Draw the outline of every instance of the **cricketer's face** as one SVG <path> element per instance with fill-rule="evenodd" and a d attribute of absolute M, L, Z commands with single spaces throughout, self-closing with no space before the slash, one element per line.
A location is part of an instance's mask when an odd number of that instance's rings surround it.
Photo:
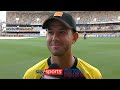
<path fill-rule="evenodd" d="M 60 56 L 65 54 L 69 52 L 71 52 L 71 47 L 73 42 L 74 36 L 73 38 L 73 34 L 71 30 L 72 29 L 67 28 L 63 23 L 57 20 L 54 21 L 50 23 L 48 28 L 46 37 L 47 39 L 47 44 L 48 48 L 52 54 L 52 55 L 56 56 Z"/>

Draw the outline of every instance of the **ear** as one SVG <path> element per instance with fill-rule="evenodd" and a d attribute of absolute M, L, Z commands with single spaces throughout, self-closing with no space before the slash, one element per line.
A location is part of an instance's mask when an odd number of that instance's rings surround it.
<path fill-rule="evenodd" d="M 76 31 L 73 35 L 73 44 L 76 42 L 79 37 L 78 31 L 77 33 Z"/>

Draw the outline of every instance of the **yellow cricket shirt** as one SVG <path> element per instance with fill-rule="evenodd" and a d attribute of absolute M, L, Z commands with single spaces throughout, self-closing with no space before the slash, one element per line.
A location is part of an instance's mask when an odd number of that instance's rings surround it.
<path fill-rule="evenodd" d="M 83 60 L 79 58 L 74 57 L 75 59 L 74 65 L 69 69 L 76 69 L 80 71 L 81 73 L 80 77 L 77 77 L 77 79 L 102 79 L 102 76 L 99 70 L 95 67 L 89 64 Z M 39 62 L 30 68 L 26 71 L 23 77 L 23 79 L 41 79 L 42 75 L 42 71 L 45 71 L 43 70 L 48 69 L 51 63 L 50 60 L 51 57 L 47 58 Z M 65 79 L 66 79 L 66 76 L 65 78 L 63 74 L 62 78 Z M 70 78 L 69 76 L 69 79 L 74 79 L 74 77 Z"/>

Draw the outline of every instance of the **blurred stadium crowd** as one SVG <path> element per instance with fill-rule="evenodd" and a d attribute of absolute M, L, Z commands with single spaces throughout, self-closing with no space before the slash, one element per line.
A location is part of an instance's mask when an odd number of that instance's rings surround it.
<path fill-rule="evenodd" d="M 100 37 L 120 37 L 120 11 L 64 11 L 68 13 L 69 13 L 73 16 L 76 21 L 77 31 L 80 33 L 81 37 L 83 32 L 87 32 L 88 37 L 89 36 Z M 0 30 L 0 36 L 32 36 L 32 37 L 36 36 L 38 37 L 40 33 L 41 28 L 42 30 L 41 26 L 45 19 L 53 13 L 56 11 L 7 11 L 6 14 L 6 27 L 1 27 Z"/>

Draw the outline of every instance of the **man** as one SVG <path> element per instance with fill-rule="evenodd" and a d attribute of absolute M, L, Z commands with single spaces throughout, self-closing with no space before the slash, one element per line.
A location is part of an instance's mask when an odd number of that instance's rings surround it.
<path fill-rule="evenodd" d="M 87 37 L 86 39 L 87 34 L 88 33 L 84 32 L 84 40 L 87 39 Z"/>
<path fill-rule="evenodd" d="M 51 56 L 43 60 L 42 60 L 32 67 L 27 70 L 24 75 L 23 79 L 42 79 L 42 75 L 41 71 L 45 71 L 44 70 L 49 68 L 51 64 L 55 64 L 59 65 L 62 70 L 63 70 L 63 74 L 58 78 L 61 79 L 96 79 L 102 79 L 102 76 L 99 70 L 81 59 L 74 56 L 72 52 L 72 45 L 76 42 L 79 37 L 78 38 L 78 33 L 76 31 L 76 24 L 74 19 L 70 14 L 63 12 L 55 12 L 54 14 L 50 16 L 47 20 L 45 20 L 42 26 L 42 28 L 47 30 L 46 38 L 47 42 L 47 46 L 50 52 L 51 52 Z"/>

